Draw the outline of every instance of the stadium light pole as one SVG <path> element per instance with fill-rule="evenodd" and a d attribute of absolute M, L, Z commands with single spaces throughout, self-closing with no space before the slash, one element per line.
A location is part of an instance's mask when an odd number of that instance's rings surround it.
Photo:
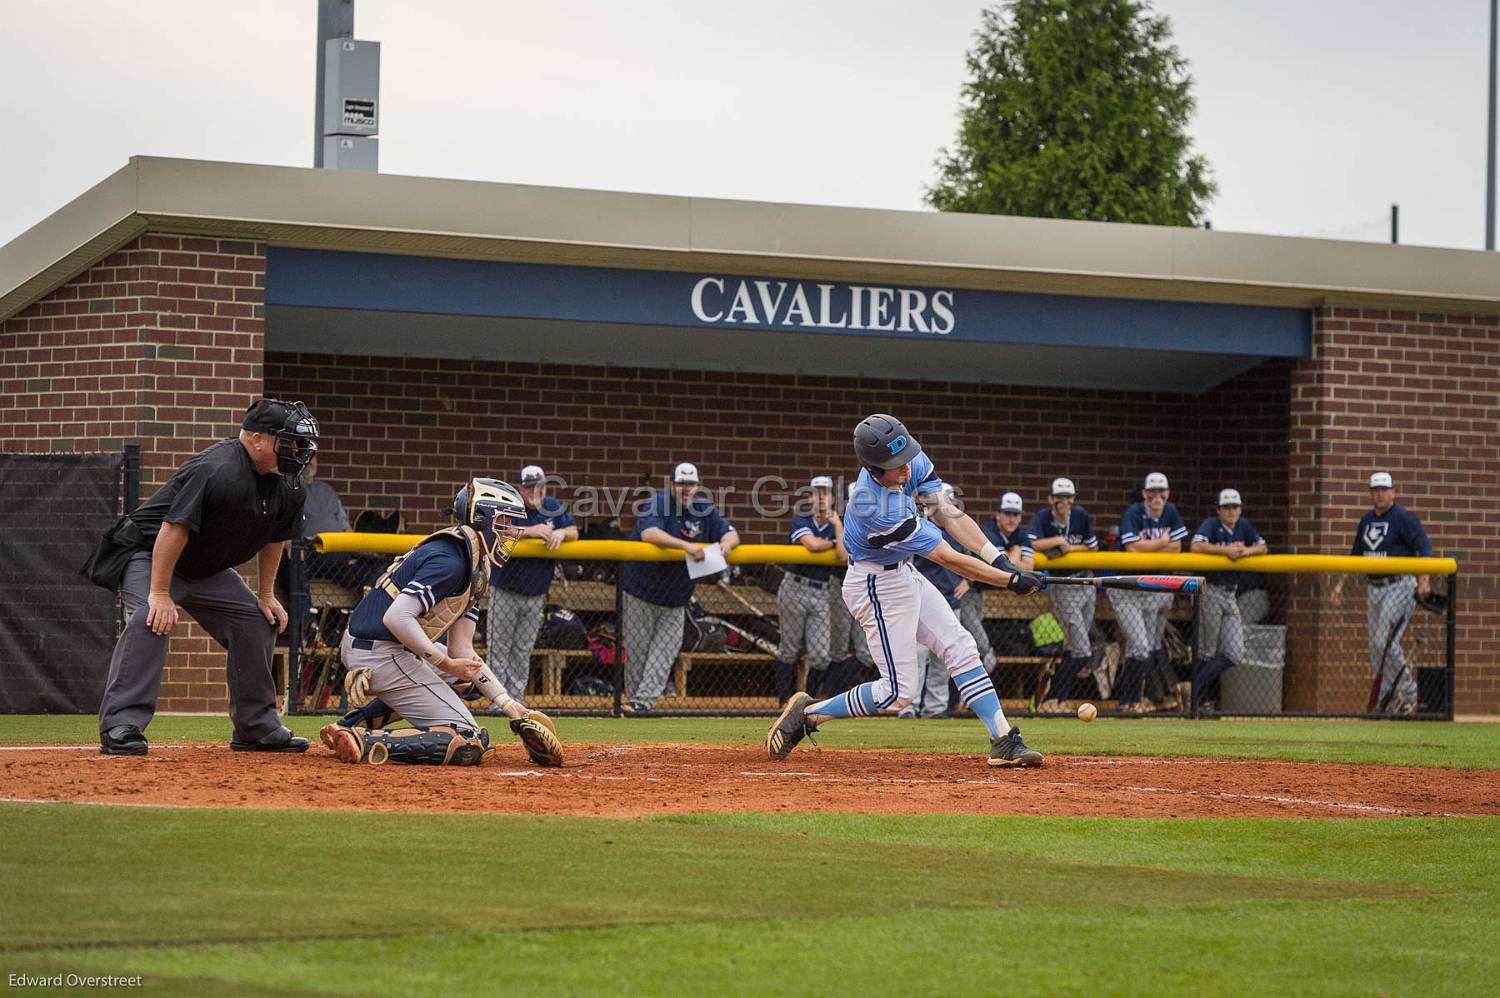
<path fill-rule="evenodd" d="M 1485 250 L 1495 251 L 1496 206 L 1496 113 L 1497 91 L 1497 17 L 1500 13 L 1500 0 L 1490 0 L 1489 42 L 1488 107 L 1488 129 L 1486 235 Z"/>

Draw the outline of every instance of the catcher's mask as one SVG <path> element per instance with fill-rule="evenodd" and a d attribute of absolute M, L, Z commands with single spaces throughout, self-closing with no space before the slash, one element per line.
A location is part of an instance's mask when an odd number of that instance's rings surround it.
<path fill-rule="evenodd" d="M 453 515 L 456 522 L 469 525 L 479 532 L 484 541 L 492 566 L 499 567 L 507 562 L 513 545 L 520 536 L 521 528 L 514 523 L 526 517 L 523 500 L 515 488 L 506 482 L 490 478 L 474 478 L 458 492 L 454 500 Z"/>
<path fill-rule="evenodd" d="M 244 429 L 273 435 L 276 441 L 277 471 L 286 476 L 298 476 L 317 453 L 318 423 L 303 401 L 289 402 L 276 399 L 261 399 L 248 409 L 242 423 Z"/>

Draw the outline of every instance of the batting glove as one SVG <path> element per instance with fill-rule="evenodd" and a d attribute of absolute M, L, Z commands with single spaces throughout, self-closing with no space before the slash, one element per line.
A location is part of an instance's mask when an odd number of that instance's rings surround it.
<path fill-rule="evenodd" d="M 1006 588 L 1011 591 L 1021 595 L 1026 595 L 1038 592 L 1043 588 L 1043 579 L 1034 573 L 1015 571 L 1007 583 Z"/>

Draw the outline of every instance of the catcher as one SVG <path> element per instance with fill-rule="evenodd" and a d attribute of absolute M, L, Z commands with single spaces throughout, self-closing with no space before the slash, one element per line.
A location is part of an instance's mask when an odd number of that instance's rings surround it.
<path fill-rule="evenodd" d="M 512 485 L 492 478 L 474 478 L 456 494 L 452 513 L 456 524 L 424 537 L 410 552 L 396 559 L 354 610 L 340 649 L 347 671 L 345 685 L 355 709 L 320 732 L 321 741 L 344 762 L 377 764 L 478 765 L 492 752 L 487 729 L 477 722 L 463 701 L 486 697 L 507 716 L 534 764 L 562 766 L 563 750 L 550 718 L 527 709 L 504 689 L 471 645 L 490 570 L 505 563 L 521 530 L 513 524 L 526 516 L 523 501 Z M 386 725 L 404 718 L 412 727 L 389 731 Z M 447 645 L 435 641 L 446 632 Z"/>

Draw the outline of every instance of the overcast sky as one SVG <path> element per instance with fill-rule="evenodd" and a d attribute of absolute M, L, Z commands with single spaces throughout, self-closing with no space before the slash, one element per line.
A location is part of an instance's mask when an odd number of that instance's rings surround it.
<path fill-rule="evenodd" d="M 382 42 L 380 163 L 386 173 L 759 200 L 918 209 L 939 149 L 953 140 L 964 59 L 983 4 L 958 0 L 721 3 L 683 0 L 543 4 L 505 0 L 356 0 L 356 37 Z M 1392 203 L 1400 203 L 1402 242 L 1476 249 L 1484 244 L 1487 0 L 1157 0 L 1193 73 L 1199 108 L 1191 130 L 1220 187 L 1208 214 L 1215 229 L 1384 241 Z M 0 245 L 120 167 L 134 154 L 311 166 L 316 0 L 0 0 Z"/>

